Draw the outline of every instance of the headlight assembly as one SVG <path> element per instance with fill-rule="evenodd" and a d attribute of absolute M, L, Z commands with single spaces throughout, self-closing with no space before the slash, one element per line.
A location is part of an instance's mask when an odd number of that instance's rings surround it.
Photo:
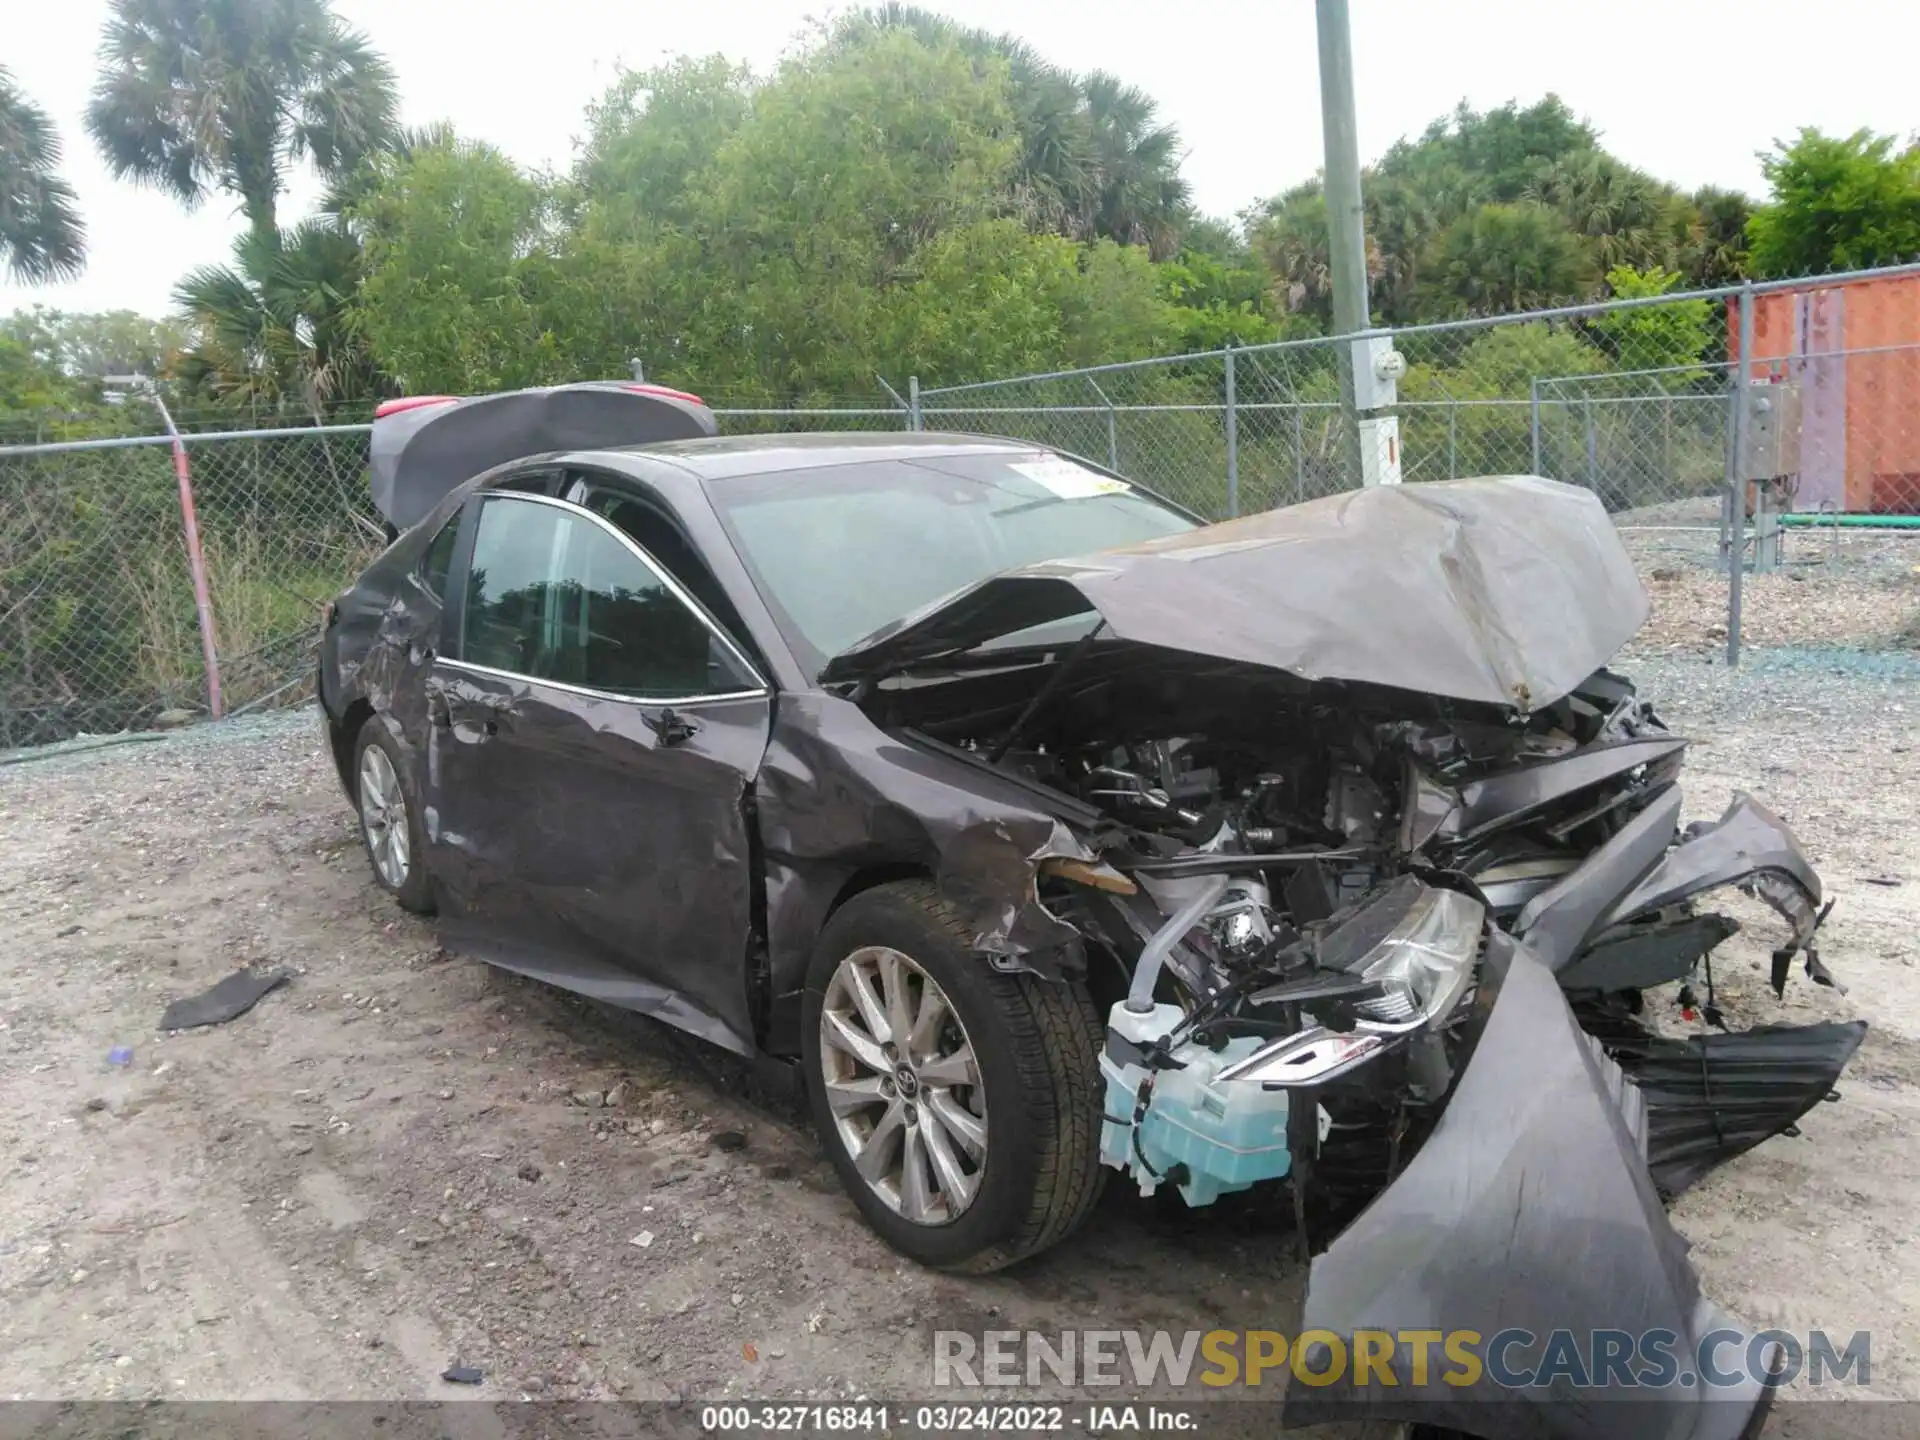
<path fill-rule="evenodd" d="M 1485 909 L 1477 900 L 1459 892 L 1423 886 L 1392 930 L 1378 945 L 1345 968 L 1379 986 L 1381 994 L 1356 1002 L 1358 1030 L 1385 1034 L 1401 1033 L 1445 1020 L 1469 987 L 1484 928 Z"/>

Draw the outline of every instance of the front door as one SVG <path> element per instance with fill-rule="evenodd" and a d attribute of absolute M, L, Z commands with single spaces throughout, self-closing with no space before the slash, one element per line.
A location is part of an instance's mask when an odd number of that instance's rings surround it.
<path fill-rule="evenodd" d="M 747 964 L 751 918 L 751 867 L 745 796 L 766 748 L 770 707 L 767 688 L 731 641 L 637 545 L 600 517 L 560 500 L 491 493 L 467 521 L 476 527 L 455 621 L 458 648 L 437 663 L 429 688 L 433 727 L 427 794 L 441 872 L 488 958 L 656 1015 L 738 1049 L 751 1049 Z"/>

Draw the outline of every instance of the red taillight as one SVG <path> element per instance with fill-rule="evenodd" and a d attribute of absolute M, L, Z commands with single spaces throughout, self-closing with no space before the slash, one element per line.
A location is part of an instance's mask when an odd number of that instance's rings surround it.
<path fill-rule="evenodd" d="M 416 396 L 391 399 L 381 402 L 374 411 L 374 419 L 380 419 L 422 407 L 457 403 L 458 397 L 448 396 Z"/>
<path fill-rule="evenodd" d="M 674 399 L 704 406 L 702 398 L 692 393 L 658 385 L 643 383 L 622 383 L 620 387 L 632 393 L 652 395 Z"/>

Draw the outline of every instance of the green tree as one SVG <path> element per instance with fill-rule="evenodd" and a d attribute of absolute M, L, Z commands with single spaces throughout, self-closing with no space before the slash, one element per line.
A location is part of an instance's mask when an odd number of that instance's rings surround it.
<path fill-rule="evenodd" d="M 65 312 L 36 305 L 0 322 L 0 334 L 26 347 L 38 360 L 72 377 L 91 378 L 137 374 L 158 377 L 187 341 L 183 328 L 173 320 L 157 320 L 126 310 L 99 313 Z"/>
<path fill-rule="evenodd" d="M 278 235 L 276 206 L 289 169 L 306 158 L 324 178 L 346 175 L 389 141 L 395 127 L 396 99 L 391 69 L 368 41 L 333 14 L 328 0 L 113 0 L 100 51 L 101 68 L 87 116 L 88 127 L 114 175 L 158 187 L 192 208 L 216 190 L 238 197 L 255 240 L 270 245 Z"/>
<path fill-rule="evenodd" d="M 10 430 L 23 421 L 69 410 L 81 402 L 82 392 L 74 379 L 38 355 L 27 345 L 9 335 L 0 334 L 0 426 Z M 8 433 L 8 442 L 19 437 Z"/>
<path fill-rule="evenodd" d="M 1423 357 L 1411 366 L 1399 389 L 1402 401 L 1414 403 L 1403 419 L 1403 450 L 1431 467 L 1416 478 L 1517 473 L 1531 469 L 1533 454 L 1529 407 L 1523 404 L 1494 405 L 1474 402 L 1527 400 L 1537 378 L 1600 374 L 1610 369 L 1607 357 L 1567 327 L 1535 322 L 1487 328 L 1443 365 Z M 1466 402 L 1453 409 L 1443 404 L 1450 401 Z"/>
<path fill-rule="evenodd" d="M 1713 343 L 1714 302 L 1703 298 L 1601 313 L 1590 322 L 1592 330 L 1603 338 L 1622 369 L 1663 371 L 1655 380 L 1662 388 L 1681 389 L 1706 374 L 1697 365 Z M 1621 265 L 1608 272 L 1606 282 L 1614 297 L 1624 299 L 1652 298 L 1671 293 L 1681 281 L 1680 273 L 1655 267 L 1644 271 Z"/>
<path fill-rule="evenodd" d="M 29 284 L 75 276 L 84 264 L 85 236 L 74 190 L 58 173 L 61 151 L 59 138 L 46 112 L 24 96 L 7 68 L 0 65 L 0 259 L 15 280 Z"/>
<path fill-rule="evenodd" d="M 1082 89 L 1076 77 L 1043 59 L 1033 47 L 1016 37 L 965 26 L 920 6 L 890 1 L 848 13 L 834 25 L 829 44 L 854 53 L 886 31 L 905 31 L 932 48 L 956 47 L 969 56 L 983 79 L 1003 85 L 1020 141 L 1008 179 L 1008 196 L 1013 214 L 1033 231 L 1071 236 L 1090 224 L 1098 190 L 1091 126 Z"/>
<path fill-rule="evenodd" d="M 1185 245 L 1176 257 L 1156 267 L 1160 293 L 1170 306 L 1166 320 L 1173 328 L 1175 347 L 1184 352 L 1210 351 L 1228 344 L 1256 344 L 1278 339 L 1281 330 L 1269 314 L 1271 300 L 1264 271 L 1238 233 L 1222 223 L 1201 221 L 1187 226 Z"/>
<path fill-rule="evenodd" d="M 1031 228 L 1085 240 L 1102 238 L 1149 247 L 1156 259 L 1173 254 L 1189 214 L 1187 184 L 1179 174 L 1180 144 L 1177 128 L 1159 121 L 1156 102 L 1142 90 L 1102 71 L 1077 76 L 1046 61 L 1029 45 L 1015 37 L 962 26 L 941 15 L 911 4 L 887 3 L 845 16 L 832 31 L 833 44 L 855 50 L 888 30 L 906 31 L 933 48 L 954 47 L 971 57 L 982 74 L 998 73 L 1013 117 L 1019 144 L 1006 181 L 1015 212 Z"/>
<path fill-rule="evenodd" d="M 1147 357 L 1164 352 L 1172 338 L 1173 319 L 1158 292 L 1155 269 L 1146 249 L 1102 238 L 1079 250 L 1080 283 L 1065 309 L 1066 347 L 1059 363 L 1076 366 Z"/>
<path fill-rule="evenodd" d="M 1455 221 L 1435 239 L 1423 282 L 1435 313 L 1491 315 L 1548 307 L 1580 299 L 1591 285 L 1595 274 L 1587 250 L 1559 213 L 1535 202 L 1483 204 Z"/>
<path fill-rule="evenodd" d="M 1475 112 L 1463 101 L 1450 116 L 1433 122 L 1417 141 L 1402 141 L 1389 148 L 1377 168 L 1381 175 L 1412 180 L 1431 193 L 1445 214 L 1456 215 L 1479 203 L 1519 201 L 1555 163 L 1597 148 L 1599 137 L 1556 96 L 1551 94 L 1524 110 L 1514 102 L 1487 112 Z"/>
<path fill-rule="evenodd" d="M 1708 188 L 1688 196 L 1605 151 L 1595 132 L 1552 95 L 1528 107 L 1511 104 L 1481 113 L 1463 104 L 1416 136 L 1396 142 L 1363 177 L 1370 297 L 1375 323 L 1404 326 L 1492 308 L 1486 269 L 1533 257 L 1534 274 L 1514 274 L 1490 292 L 1574 300 L 1597 291 L 1597 277 L 1616 267 L 1681 270 L 1690 285 L 1703 288 L 1741 279 L 1747 266 L 1743 233 L 1749 208 L 1744 196 Z M 1280 307 L 1325 322 L 1330 310 L 1324 202 L 1316 179 L 1286 191 L 1245 215 L 1249 236 L 1269 271 Z M 1471 253 L 1476 236 L 1502 242 L 1484 266 Z M 1557 237 L 1563 225 L 1581 254 L 1576 261 Z M 1450 259 L 1452 279 L 1434 274 L 1433 265 Z"/>
<path fill-rule="evenodd" d="M 1044 370 L 1058 365 L 1067 343 L 1067 314 L 1082 287 L 1077 246 L 1060 236 L 1031 234 L 1018 220 L 1002 216 L 945 231 L 921 249 L 915 260 L 916 277 L 893 293 L 889 355 L 875 360 L 898 374 L 916 373 L 954 382 Z"/>
<path fill-rule="evenodd" d="M 1896 150 L 1894 136 L 1878 136 L 1864 129 L 1845 137 L 1829 137 L 1814 129 L 1803 129 L 1791 146 L 1779 143 L 1760 160 L 1771 190 L 1770 201 L 1755 210 L 1747 226 L 1751 265 L 1758 276 L 1781 277 L 1870 267 L 1920 258 L 1920 142 Z"/>
<path fill-rule="evenodd" d="M 1416 365 L 1409 369 L 1407 398 L 1510 399 L 1527 397 L 1535 379 L 1542 377 L 1569 377 L 1604 373 L 1611 368 L 1606 356 L 1567 327 L 1539 321 L 1490 327 L 1465 346 L 1452 366 Z"/>
<path fill-rule="evenodd" d="M 236 243 L 233 265 L 200 267 L 182 278 L 173 295 L 187 331 L 186 342 L 171 365 L 173 374 L 189 392 L 225 404 L 322 420 L 330 410 L 387 394 L 370 355 L 352 326 L 349 307 L 362 275 L 359 243 L 335 222 L 311 220 L 280 234 L 269 245 L 249 233 Z"/>
<path fill-rule="evenodd" d="M 890 291 L 917 276 L 919 251 L 944 233 L 992 218 L 1001 206 L 1018 146 L 1000 66 L 981 71 L 957 44 L 929 45 L 910 31 L 877 33 L 854 52 L 832 44 L 794 57 L 755 95 L 751 113 L 721 147 L 697 186 L 687 226 L 665 238 L 642 280 L 649 292 L 633 310 L 672 336 L 702 384 L 781 399 L 869 392 L 886 359 L 883 338 L 893 326 Z"/>
<path fill-rule="evenodd" d="M 553 278 L 550 193 L 540 180 L 522 173 L 505 154 L 483 144 L 450 139 L 376 161 L 376 178 L 348 218 L 363 238 L 363 276 L 352 304 L 351 326 L 382 370 L 409 392 L 498 390 L 574 378 L 559 342 L 541 318 L 541 301 Z"/>
<path fill-rule="evenodd" d="M 719 149 L 747 118 L 752 101 L 752 73 L 718 55 L 697 58 L 683 57 L 656 69 L 623 72 L 606 94 L 587 108 L 587 136 L 573 176 L 582 196 L 631 221 L 684 222 L 691 183 L 712 164 Z"/>

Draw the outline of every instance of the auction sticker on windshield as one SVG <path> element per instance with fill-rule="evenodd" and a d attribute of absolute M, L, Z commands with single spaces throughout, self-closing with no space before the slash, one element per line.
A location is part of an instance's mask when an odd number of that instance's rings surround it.
<path fill-rule="evenodd" d="M 1049 456 L 1031 462 L 1015 463 L 1008 467 L 1016 473 L 1037 483 L 1057 497 L 1064 499 L 1088 498 L 1099 495 L 1129 493 L 1131 487 L 1124 481 L 1105 475 L 1057 456 Z"/>

